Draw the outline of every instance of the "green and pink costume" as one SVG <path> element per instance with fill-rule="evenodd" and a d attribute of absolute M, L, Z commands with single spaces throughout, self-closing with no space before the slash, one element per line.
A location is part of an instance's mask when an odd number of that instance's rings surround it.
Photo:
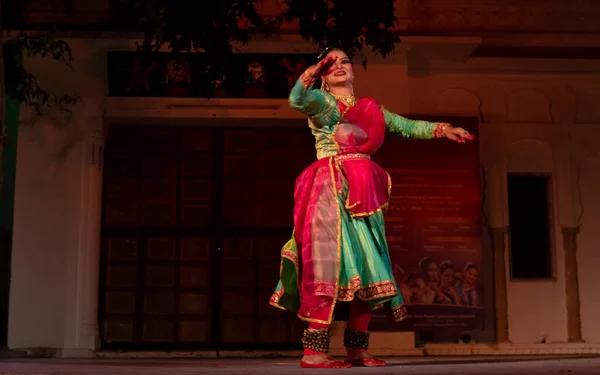
<path fill-rule="evenodd" d="M 337 301 L 349 302 L 357 298 L 364 301 L 372 311 L 388 304 L 397 322 L 405 318 L 405 307 L 393 274 L 385 236 L 384 213 L 389 204 L 392 185 L 389 174 L 369 158 L 383 145 L 385 133 L 411 138 L 426 139 L 439 138 L 444 135 L 442 124 L 410 120 L 388 111 L 369 98 L 359 98 L 354 106 L 348 107 L 328 92 L 311 88 L 300 78 L 291 91 L 289 99 L 291 106 L 309 117 L 309 124 L 316 141 L 317 161 L 304 170 L 297 179 L 295 187 L 294 231 L 292 237 L 283 247 L 280 280 L 270 302 L 273 306 L 294 312 L 303 320 L 320 325 L 328 325 L 332 322 Z"/>

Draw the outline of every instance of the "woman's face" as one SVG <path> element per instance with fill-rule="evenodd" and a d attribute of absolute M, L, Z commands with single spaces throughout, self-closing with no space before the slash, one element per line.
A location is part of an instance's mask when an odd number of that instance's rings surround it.
<path fill-rule="evenodd" d="M 432 262 L 428 265 L 427 270 L 427 275 L 428 281 L 432 282 L 436 282 L 439 281 L 439 272 L 438 265 L 434 262 Z"/>
<path fill-rule="evenodd" d="M 466 283 L 473 285 L 477 281 L 478 275 L 478 271 L 476 268 L 472 268 L 470 269 L 464 273 L 464 279 Z"/>
<path fill-rule="evenodd" d="M 425 283 L 423 279 L 420 277 L 415 277 L 410 280 L 409 285 L 410 288 L 413 293 L 418 293 L 422 291 L 425 287 Z"/>
<path fill-rule="evenodd" d="M 454 275 L 455 271 L 453 269 L 449 268 L 442 273 L 441 272 L 440 282 L 440 286 L 443 288 L 451 288 L 454 282 Z"/>
<path fill-rule="evenodd" d="M 328 72 L 325 72 L 322 78 L 329 86 L 343 86 L 348 84 L 352 82 L 354 77 L 353 68 L 352 64 L 349 58 L 343 51 L 337 50 L 333 50 L 326 55 L 337 59 L 336 60 L 331 67 Z"/>

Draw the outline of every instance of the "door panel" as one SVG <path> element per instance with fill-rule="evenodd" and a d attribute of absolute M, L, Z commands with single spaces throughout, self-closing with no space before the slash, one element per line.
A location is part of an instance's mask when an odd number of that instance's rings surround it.
<path fill-rule="evenodd" d="M 292 314 L 270 307 L 268 302 L 279 278 L 280 250 L 291 234 L 293 214 L 293 189 L 296 176 L 314 160 L 314 144 L 310 133 L 305 130 L 248 129 L 166 128 L 136 126 L 116 128 L 108 140 L 105 159 L 102 268 L 101 272 L 100 321 L 103 348 L 141 348 L 242 349 L 277 347 L 298 347 L 303 326 Z"/>

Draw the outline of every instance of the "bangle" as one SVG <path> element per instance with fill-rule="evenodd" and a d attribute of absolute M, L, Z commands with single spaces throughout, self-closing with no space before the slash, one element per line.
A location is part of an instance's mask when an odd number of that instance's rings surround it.
<path fill-rule="evenodd" d="M 446 130 L 448 127 L 452 127 L 450 124 L 446 123 L 439 123 L 434 127 L 433 134 L 433 138 L 444 138 L 446 135 Z"/>

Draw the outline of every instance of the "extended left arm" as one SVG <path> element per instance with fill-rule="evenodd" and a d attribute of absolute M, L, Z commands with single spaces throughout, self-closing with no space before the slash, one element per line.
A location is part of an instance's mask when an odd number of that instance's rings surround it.
<path fill-rule="evenodd" d="M 474 136 L 462 128 L 455 128 L 447 123 L 438 123 L 419 120 L 411 120 L 396 114 L 388 111 L 383 107 L 381 107 L 384 117 L 387 132 L 393 135 L 399 135 L 408 138 L 424 139 L 441 138 L 447 138 L 459 143 L 466 143 L 466 140 L 473 140 Z"/>
<path fill-rule="evenodd" d="M 441 138 L 446 136 L 445 129 L 450 126 L 450 124 L 429 122 L 420 120 L 411 120 L 391 112 L 383 107 L 381 107 L 385 119 L 386 131 L 391 134 L 408 138 L 424 139 Z"/>

